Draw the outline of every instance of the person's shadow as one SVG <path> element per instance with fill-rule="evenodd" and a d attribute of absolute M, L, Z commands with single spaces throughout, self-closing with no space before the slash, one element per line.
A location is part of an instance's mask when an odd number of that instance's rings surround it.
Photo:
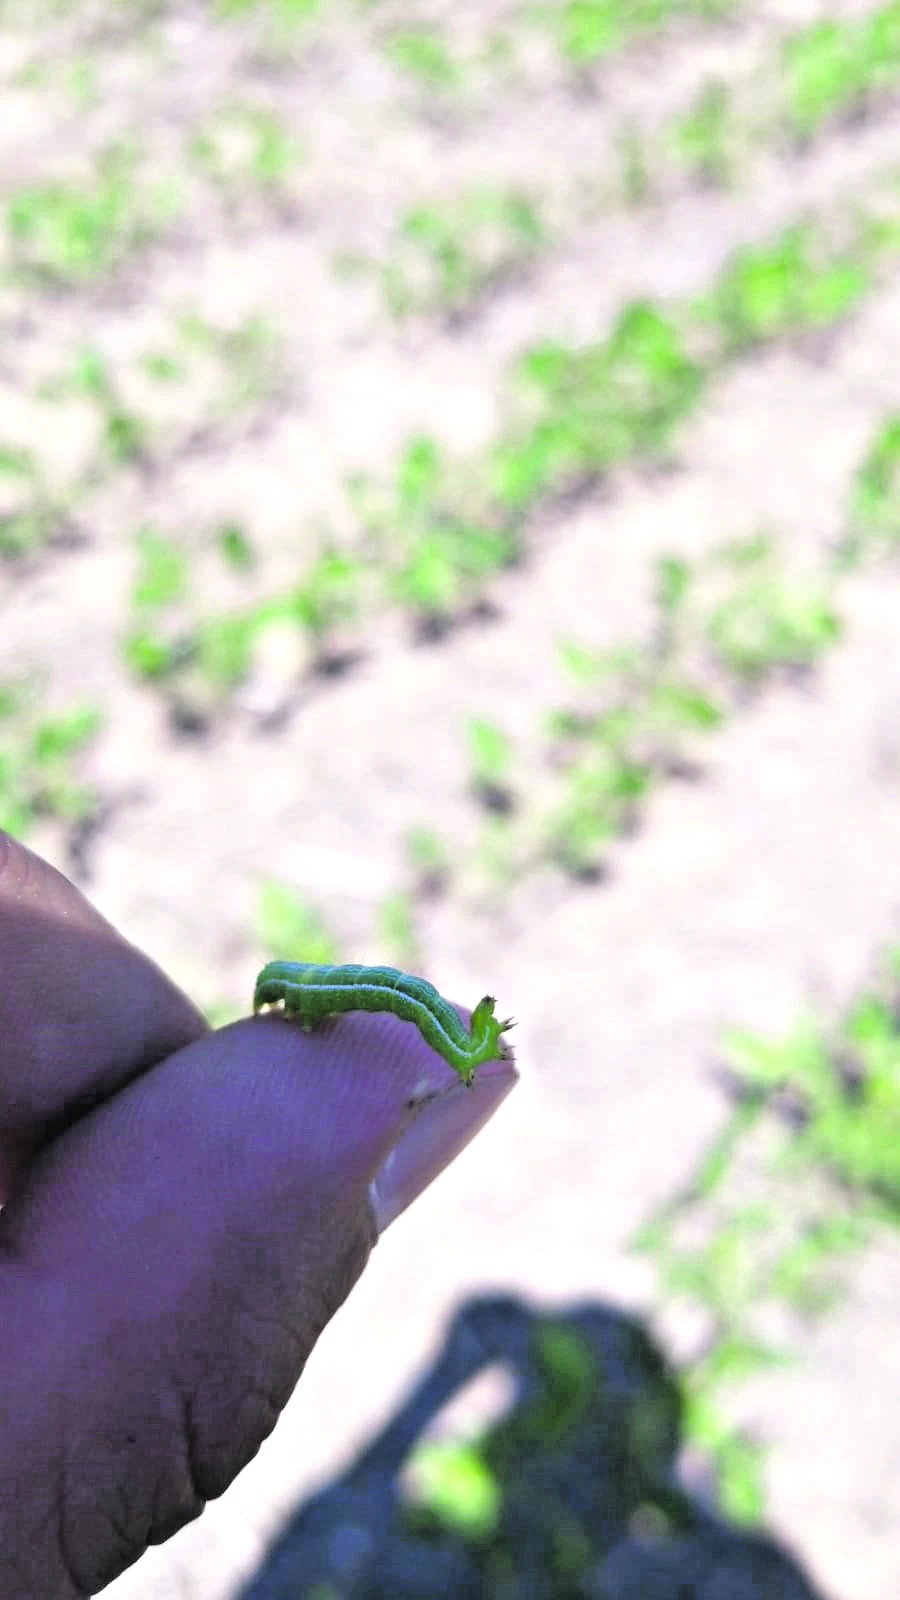
<path fill-rule="evenodd" d="M 394 1418 L 343 1475 L 299 1507 L 239 1600 L 588 1600 L 820 1600 L 793 1558 L 771 1539 L 736 1530 L 690 1497 L 676 1480 L 675 1465 L 681 1439 L 681 1398 L 677 1380 L 639 1322 L 616 1310 L 587 1302 L 562 1313 L 541 1314 L 514 1296 L 473 1298 L 453 1317 L 442 1351 Z M 516 1387 L 513 1405 L 461 1458 L 475 1468 L 477 1515 L 466 1520 L 466 1488 L 458 1489 L 461 1515 L 434 1497 L 424 1505 L 402 1494 L 399 1474 L 428 1423 L 480 1370 L 499 1363 L 509 1370 Z"/>

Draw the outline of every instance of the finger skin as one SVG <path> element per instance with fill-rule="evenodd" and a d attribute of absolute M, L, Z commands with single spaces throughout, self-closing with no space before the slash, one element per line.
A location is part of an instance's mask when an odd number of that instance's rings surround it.
<path fill-rule="evenodd" d="M 346 1018 L 320 1042 L 279 1020 L 244 1021 L 191 1044 L 82 1119 L 39 1156 L 0 1218 L 0 1592 L 27 1600 L 73 1600 L 99 1591 L 144 1552 L 193 1519 L 256 1454 L 297 1382 L 316 1338 L 361 1273 L 376 1236 L 367 1187 L 410 1116 L 408 1101 L 426 1052 L 413 1044 L 407 1065 L 382 1070 L 398 1059 L 396 1018 Z"/>
<path fill-rule="evenodd" d="M 151 960 L 122 938 L 63 875 L 0 829 L 0 1202 L 29 1153 L 82 1111 L 149 1066 L 208 1031 L 204 1017 Z"/>

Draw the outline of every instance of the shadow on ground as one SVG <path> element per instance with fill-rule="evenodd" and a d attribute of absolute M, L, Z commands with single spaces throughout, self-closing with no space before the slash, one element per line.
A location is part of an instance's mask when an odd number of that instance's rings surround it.
<path fill-rule="evenodd" d="M 511 1295 L 471 1299 L 456 1315 L 434 1364 L 390 1423 L 341 1477 L 300 1506 L 239 1600 L 561 1600 L 820 1600 L 794 1560 L 771 1540 L 730 1527 L 684 1492 L 674 1473 L 681 1441 L 681 1397 L 676 1379 L 641 1324 L 616 1310 L 590 1303 L 547 1316 Z M 430 1487 L 411 1500 L 400 1475 L 417 1451 L 423 1463 L 422 1431 L 475 1376 L 499 1364 L 515 1385 L 512 1404 L 475 1444 L 433 1451 Z"/>

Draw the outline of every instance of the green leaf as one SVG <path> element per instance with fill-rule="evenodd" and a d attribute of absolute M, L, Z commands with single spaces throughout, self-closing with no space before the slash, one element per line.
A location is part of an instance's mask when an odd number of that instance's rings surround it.
<path fill-rule="evenodd" d="M 469 718 L 466 725 L 466 735 L 469 747 L 470 759 L 477 784 L 494 786 L 503 784 L 508 776 L 512 758 L 512 745 L 507 735 L 495 724 L 480 718 Z"/>
<path fill-rule="evenodd" d="M 651 695 L 651 709 L 666 724 L 674 724 L 705 731 L 720 726 L 724 717 L 722 709 L 705 693 L 691 684 L 664 680 L 654 686 Z"/>
<path fill-rule="evenodd" d="M 36 462 L 33 452 L 23 447 L 8 445 L 0 445 L 0 473 L 8 476 L 32 480 L 37 477 L 37 469 Z"/>
<path fill-rule="evenodd" d="M 419 80 L 427 88 L 444 91 L 455 89 L 461 80 L 460 69 L 449 54 L 447 47 L 436 30 L 428 28 L 412 28 L 393 33 L 387 48 L 387 56 L 400 71 Z"/>
<path fill-rule="evenodd" d="M 98 708 L 87 706 L 72 710 L 64 715 L 42 720 L 36 727 L 32 740 L 32 749 L 36 762 L 42 766 L 61 762 L 95 736 L 102 723 L 102 717 Z"/>
<path fill-rule="evenodd" d="M 664 612 L 671 614 L 679 610 L 685 601 L 693 576 L 690 564 L 683 558 L 666 555 L 657 559 L 655 570 L 657 602 Z"/>
<path fill-rule="evenodd" d="M 153 527 L 143 527 L 134 535 L 138 554 L 138 568 L 132 591 L 132 604 L 141 610 L 162 610 L 183 599 L 187 595 L 189 573 L 187 556 L 175 540 L 161 535 Z"/>
<path fill-rule="evenodd" d="M 194 637 L 194 654 L 200 668 L 215 686 L 222 689 L 230 688 L 245 680 L 251 664 L 253 643 L 258 626 L 258 617 L 256 611 L 246 613 L 206 618 L 196 625 Z"/>
<path fill-rule="evenodd" d="M 159 637 L 146 628 L 131 630 L 125 637 L 123 648 L 124 656 L 128 666 L 139 676 L 152 679 L 165 677 L 173 668 L 175 663 L 175 648 L 171 643 Z"/>
<path fill-rule="evenodd" d="M 218 527 L 215 534 L 216 543 L 226 563 L 236 572 L 245 572 L 251 570 L 256 564 L 256 553 L 249 537 L 241 525 L 235 522 L 225 522 Z"/>
<path fill-rule="evenodd" d="M 432 437 L 420 434 L 410 442 L 401 460 L 397 481 L 398 501 L 405 510 L 420 509 L 436 492 L 440 476 L 441 460 L 438 445 Z"/>

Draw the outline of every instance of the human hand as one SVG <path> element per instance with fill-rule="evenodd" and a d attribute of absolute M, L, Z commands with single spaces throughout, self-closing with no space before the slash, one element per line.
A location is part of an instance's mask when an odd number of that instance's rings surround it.
<path fill-rule="evenodd" d="M 346 1015 L 312 1038 L 279 1017 L 243 1020 L 213 1034 L 189 1000 L 142 954 L 118 935 L 63 876 L 0 832 L 0 1200 L 7 1202 L 0 1215 L 0 1593 L 12 1600 L 81 1600 L 98 1592 L 153 1544 L 165 1541 L 229 1486 L 272 1430 L 320 1333 L 359 1277 L 378 1235 L 483 1127 L 517 1080 L 511 1061 L 488 1062 L 468 1089 L 414 1029 L 389 1015 Z"/>

